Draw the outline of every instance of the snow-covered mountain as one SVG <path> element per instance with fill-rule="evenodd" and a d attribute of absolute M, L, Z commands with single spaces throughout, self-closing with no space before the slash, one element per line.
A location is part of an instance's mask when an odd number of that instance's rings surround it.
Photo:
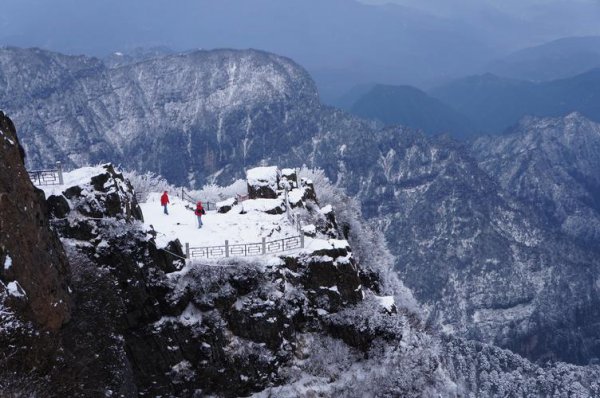
<path fill-rule="evenodd" d="M 600 234 L 600 147 L 600 124 L 590 121 L 579 114 L 575 113 L 563 118 L 526 118 L 509 134 L 496 137 L 487 137 L 477 140 L 474 145 L 474 153 L 483 169 L 499 180 L 503 188 L 521 199 L 534 205 L 547 214 L 553 224 L 560 226 L 561 231 L 593 247 L 599 248 Z"/>
<path fill-rule="evenodd" d="M 417 299 L 429 307 L 432 322 L 441 324 L 446 332 L 500 345 L 533 359 L 559 358 L 566 361 L 586 364 L 599 356 L 596 340 L 598 321 L 598 288 L 595 282 L 600 266 L 595 245 L 583 247 L 562 234 L 535 205 L 514 197 L 480 167 L 467 148 L 448 139 L 430 138 L 406 129 L 392 128 L 373 134 L 343 135 L 327 134 L 314 139 L 311 152 L 314 164 L 329 170 L 338 178 L 337 183 L 361 201 L 365 216 L 376 222 L 385 233 L 402 279 L 414 292 Z"/>
<path fill-rule="evenodd" d="M 0 96 L 3 106 L 21 128 L 23 145 L 28 153 L 28 166 L 41 167 L 60 159 L 70 168 L 109 160 L 133 168 L 154 170 L 177 183 L 202 183 L 231 169 L 239 173 L 268 154 L 282 152 L 304 140 L 309 140 L 313 131 L 317 131 L 320 109 L 317 92 L 313 82 L 305 71 L 288 59 L 257 51 L 204 51 L 162 56 L 119 67 L 110 68 L 97 59 L 80 56 L 75 57 L 34 49 L 5 48 L 0 51 Z"/>
<path fill-rule="evenodd" d="M 8 201 L 2 197 L 2 218 L 37 230 L 10 245 L 11 265 L 7 274 L 5 245 L 0 253 L 6 269 L 0 274 L 0 337 L 4 340 L 15 329 L 24 331 L 27 338 L 1 347 L 0 390 L 7 396 L 166 396 L 170 397 L 233 396 L 279 397 L 432 396 L 594 396 L 600 393 L 598 367 L 580 367 L 560 363 L 542 368 L 510 352 L 458 338 L 442 338 L 424 324 L 419 307 L 392 271 L 393 261 L 380 234 L 361 220 L 358 203 L 327 182 L 322 173 L 303 170 L 303 178 L 290 171 L 275 174 L 272 180 L 260 169 L 258 184 L 249 179 L 249 199 L 208 214 L 205 222 L 220 223 L 219 218 L 239 225 L 262 223 L 259 228 L 245 228 L 248 233 L 265 234 L 274 239 L 294 228 L 285 213 L 256 218 L 275 201 L 303 222 L 306 245 L 280 253 L 244 258 L 199 259 L 183 262 L 181 242 L 165 239 L 148 223 L 162 215 L 154 194 L 146 191 L 144 207 L 138 205 L 134 187 L 111 165 L 81 168 L 64 174 L 64 185 L 35 190 L 23 169 L 23 161 L 13 126 L 0 113 L 2 163 L 0 169 L 2 189 L 12 193 L 14 204 L 29 199 L 37 218 L 25 211 L 3 212 Z M 28 310 L 29 304 L 45 302 L 32 285 L 36 275 L 22 271 L 45 265 L 27 258 L 36 242 L 54 241 L 53 251 L 62 253 L 67 272 L 53 273 L 54 291 L 66 294 L 61 307 L 48 295 L 46 304 L 60 319 L 49 331 L 44 320 Z M 173 217 L 185 215 L 185 201 L 172 201 Z M 1 228 L 0 241 L 5 244 L 14 231 Z M 15 293 L 5 282 L 21 285 Z M 283 188 L 293 188 L 286 196 Z"/>
<path fill-rule="evenodd" d="M 72 167 L 107 160 L 140 170 L 159 171 L 175 184 L 200 186 L 211 181 L 228 183 L 245 175 L 244 170 L 263 161 L 297 167 L 303 164 L 323 169 L 328 178 L 360 202 L 364 216 L 380 225 L 396 259 L 395 265 L 405 283 L 425 305 L 432 324 L 439 324 L 449 333 L 503 346 L 534 360 L 559 359 L 584 365 L 600 357 L 598 338 L 598 272 L 597 239 L 586 233 L 589 244 L 581 245 L 563 231 L 592 230 L 598 201 L 595 171 L 598 157 L 595 125 L 578 118 L 576 130 L 559 126 L 573 124 L 569 118 L 536 120 L 530 133 L 479 141 L 472 149 L 445 138 L 432 138 L 399 126 L 378 131 L 373 124 L 321 105 L 314 84 L 305 71 L 287 59 L 256 51 L 206 51 L 161 56 L 110 68 L 96 59 L 12 48 L 0 50 L 0 98 L 23 127 L 23 140 L 32 167 L 46 165 L 60 159 Z M 524 170 L 529 165 L 547 165 L 537 182 L 535 172 L 524 173 L 517 191 L 511 182 L 512 170 Z M 548 135 L 542 150 L 522 151 L 528 141 Z M 553 212 L 539 206 L 539 198 L 555 201 Z M 593 222 L 572 227 L 583 215 Z M 571 185 L 567 190 L 551 188 L 564 183 Z"/>

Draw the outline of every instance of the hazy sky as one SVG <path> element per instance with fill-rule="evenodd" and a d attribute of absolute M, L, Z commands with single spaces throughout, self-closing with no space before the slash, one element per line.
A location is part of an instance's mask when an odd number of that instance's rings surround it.
<path fill-rule="evenodd" d="M 0 45 L 35 46 L 68 53 L 81 53 L 103 56 L 114 51 L 127 51 L 137 47 L 165 46 L 178 50 L 221 47 L 262 49 L 290 57 L 306 67 L 318 81 L 325 96 L 335 95 L 355 84 L 375 81 L 424 85 L 434 81 L 477 71 L 485 64 L 514 50 L 567 36 L 600 35 L 600 0 L 392 0 L 386 0 L 192 0 L 97 0 L 2 0 L 0 19 Z"/>

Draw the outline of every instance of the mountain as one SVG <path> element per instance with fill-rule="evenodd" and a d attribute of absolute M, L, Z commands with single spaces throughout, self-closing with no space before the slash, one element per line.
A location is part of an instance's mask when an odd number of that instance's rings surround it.
<path fill-rule="evenodd" d="M 375 84 L 361 84 L 353 87 L 338 98 L 331 102 L 331 106 L 332 105 L 338 108 L 346 111 L 350 111 L 354 103 L 370 91 L 377 85 Z"/>
<path fill-rule="evenodd" d="M 107 0 L 103 7 L 85 4 L 74 6 L 70 0 L 57 0 L 50 8 L 28 0 L 5 0 L 4 14 L 11 17 L 0 20 L 0 45 L 35 47 L 72 54 L 85 54 L 103 57 L 116 51 L 126 54 L 136 48 L 168 47 L 176 50 L 232 48 L 241 49 L 255 48 L 291 57 L 324 79 L 318 79 L 324 98 L 334 99 L 353 85 L 382 78 L 394 82 L 428 80 L 449 70 L 455 75 L 464 70 L 467 65 L 478 65 L 497 56 L 501 53 L 472 33 L 475 28 L 463 23 L 458 30 L 455 22 L 418 10 L 411 6 L 392 5 L 372 6 L 353 0 L 290 0 L 284 4 L 276 0 L 261 0 L 250 3 L 244 0 L 230 0 L 229 4 L 208 0 L 182 0 L 175 8 L 157 0 L 130 0 L 125 3 L 115 0 Z M 350 79 L 345 83 L 335 77 L 339 72 Z M 454 57 L 457 51 L 461 51 L 462 57 Z M 55 26 L 68 27 L 64 31 Z M 58 25 L 48 24 L 49 19 Z M 338 73 L 326 75 L 332 70 Z M 357 26 L 365 28 L 358 31 Z"/>
<path fill-rule="evenodd" d="M 227 170 L 232 169 L 239 173 L 245 166 L 253 164 L 270 152 L 281 152 L 306 134 L 319 129 L 317 122 L 321 111 L 317 92 L 313 82 L 304 70 L 288 59 L 259 51 L 199 51 L 155 58 L 110 69 L 96 58 L 66 56 L 41 50 L 9 49 L 0 50 L 0 96 L 3 106 L 21 127 L 22 142 L 28 154 L 28 167 L 40 168 L 61 160 L 68 168 L 110 160 L 131 168 L 152 170 L 179 184 L 202 183 L 210 180 L 211 176 L 228 175 Z"/>
<path fill-rule="evenodd" d="M 315 85 L 305 71 L 288 59 L 262 52 L 225 50 L 168 55 L 110 69 L 97 59 L 66 56 L 37 50 L 6 49 L 1 54 L 2 100 L 24 126 L 22 142 L 29 153 L 30 167 L 48 165 L 59 159 L 73 167 L 101 161 L 121 162 L 127 168 L 163 173 L 173 184 L 199 187 L 211 182 L 229 183 L 244 176 L 246 168 L 263 163 L 319 168 L 337 186 L 359 201 L 364 216 L 382 230 L 395 257 L 394 267 L 424 305 L 431 323 L 460 338 L 471 338 L 505 347 L 532 360 L 556 359 L 584 365 L 598 357 L 597 337 L 598 305 L 593 276 L 599 267 L 595 247 L 582 245 L 571 235 L 565 234 L 556 218 L 537 204 L 535 196 L 522 198 L 503 186 L 499 178 L 485 171 L 470 147 L 446 137 L 428 137 L 409 128 L 395 127 L 380 129 L 375 124 L 320 104 Z M 591 145 L 576 144 L 574 154 Z M 566 157 L 561 160 L 566 166 L 573 158 Z"/>
<path fill-rule="evenodd" d="M 543 368 L 502 349 L 451 337 L 440 337 L 423 323 L 418 306 L 390 269 L 392 259 L 379 232 L 362 222 L 358 204 L 315 172 L 303 171 L 302 178 L 289 170 L 272 179 L 261 179 L 273 167 L 248 170 L 248 200 L 206 215 L 206 224 L 222 218 L 234 221 L 231 230 L 259 223 L 255 231 L 271 237 L 296 230 L 284 214 L 266 214 L 264 203 L 284 200 L 284 186 L 298 185 L 290 192 L 292 211 L 304 224 L 306 247 L 286 253 L 243 258 L 184 259 L 180 241 L 164 237 L 142 219 L 165 216 L 145 205 L 145 215 L 137 202 L 134 187 L 110 164 L 73 170 L 64 174 L 65 185 L 43 187 L 44 192 L 34 189 L 25 172 L 13 173 L 12 183 L 28 189 L 13 191 L 13 201 L 19 202 L 36 191 L 35 207 L 48 209 L 36 218 L 37 237 L 53 239 L 55 252 L 46 252 L 46 257 L 64 253 L 70 276 L 66 299 L 75 303 L 56 334 L 54 351 L 33 351 L 29 340 L 21 341 L 17 351 L 10 344 L 1 345 L 0 389 L 8 396 L 203 396 L 341 396 L 489 396 L 494 394 L 538 396 L 550 394 L 593 396 L 598 394 L 599 369 L 556 363 Z M 35 290 L 9 287 L 24 286 L 29 277 L 20 273 L 0 294 L 2 306 L 0 335 L 3 339 L 14 330 L 27 332 L 34 339 L 47 339 L 43 324 L 23 325 L 7 317 L 5 289 L 18 301 L 11 307 L 17 317 L 25 313 L 29 299 L 37 296 Z M 23 165 L 12 122 L 0 115 L 2 136 L 3 174 Z M 30 246 L 11 244 L 16 271 L 43 264 L 30 257 Z M 12 220 L 18 225 L 29 225 L 33 215 L 22 211 L 0 212 L 1 222 Z M 65 309 L 47 296 L 44 301 L 59 314 Z M 36 355 L 35 367 L 23 361 L 30 354 Z M 170 203 L 184 213 L 185 200 Z M 149 199 L 161 192 L 146 192 Z M 2 273 L 2 286 L 10 276 Z"/>
<path fill-rule="evenodd" d="M 490 72 L 496 75 L 516 79 L 534 81 L 547 81 L 568 78 L 583 73 L 600 66 L 600 36 L 590 36 L 586 37 L 571 37 L 559 39 L 541 45 L 520 50 L 510 54 L 489 64 L 484 68 L 486 72 Z"/>
<path fill-rule="evenodd" d="M 591 121 L 576 113 L 563 118 L 525 118 L 508 134 L 491 137 L 482 137 L 473 144 L 473 151 L 482 169 L 498 180 L 506 191 L 544 211 L 553 224 L 560 226 L 562 232 L 592 247 L 600 241 L 600 178 L 597 172 L 600 167 L 600 124 Z"/>
<path fill-rule="evenodd" d="M 386 125 L 401 125 L 422 130 L 430 134 L 437 134 L 448 133 L 457 138 L 465 138 L 473 132 L 473 128 L 468 119 L 445 104 L 441 101 L 431 97 L 419 89 L 409 86 L 375 85 L 372 89 L 357 99 L 350 108 L 350 112 L 360 117 L 379 121 Z"/>
<path fill-rule="evenodd" d="M 444 138 L 429 138 L 406 129 L 389 128 L 375 134 L 367 133 L 338 136 L 331 134 L 315 137 L 309 158 L 339 179 L 335 182 L 361 201 L 364 215 L 382 229 L 396 258 L 396 267 L 402 280 L 428 309 L 434 324 L 439 323 L 446 332 L 505 347 L 534 360 L 557 359 L 584 365 L 600 356 L 596 343 L 599 299 L 593 276 L 600 271 L 600 263 L 595 246 L 583 247 L 562 234 L 537 207 L 513 197 L 492 177 L 482 170 L 468 148 Z"/>
<path fill-rule="evenodd" d="M 521 118 L 528 115 L 539 116 L 564 116 L 576 111 L 595 121 L 600 121 L 600 110 L 597 99 L 600 85 L 600 67 L 570 78 L 537 83 L 499 77 L 489 74 L 473 76 L 457 80 L 429 91 L 431 95 L 445 102 L 467 116 L 483 131 L 494 133 L 499 133 L 518 123 Z"/>

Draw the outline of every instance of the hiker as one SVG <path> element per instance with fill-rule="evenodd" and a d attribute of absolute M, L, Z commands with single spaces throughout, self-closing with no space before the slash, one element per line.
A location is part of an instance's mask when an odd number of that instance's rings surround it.
<path fill-rule="evenodd" d="M 202 222 L 202 217 L 205 213 L 205 211 L 202 205 L 202 202 L 198 200 L 195 212 L 196 217 L 197 215 L 198 223 L 198 228 L 202 228 L 203 223 Z"/>
<path fill-rule="evenodd" d="M 170 203 L 167 191 L 164 191 L 164 192 L 161 197 L 161 204 L 164 208 L 164 214 L 168 215 L 169 214 L 168 212 L 167 205 Z"/>

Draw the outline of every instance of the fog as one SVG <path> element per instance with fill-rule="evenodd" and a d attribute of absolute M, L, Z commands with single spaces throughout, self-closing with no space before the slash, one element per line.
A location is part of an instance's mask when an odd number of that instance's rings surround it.
<path fill-rule="evenodd" d="M 373 82 L 416 85 L 426 87 L 451 78 L 481 71 L 484 65 L 516 50 L 564 37 L 600 35 L 600 5 L 598 1 L 584 0 L 462 0 L 458 1 L 436 0 L 355 1 L 351 0 L 188 0 L 169 2 L 162 0 L 109 0 L 93 2 L 74 0 L 3 0 L 0 22 L 0 45 L 33 46 L 69 53 L 103 56 L 115 51 L 129 51 L 138 47 L 164 46 L 176 50 L 186 50 L 198 48 L 258 48 L 290 57 L 308 69 L 319 84 L 323 98 L 329 101 L 355 85 Z"/>

